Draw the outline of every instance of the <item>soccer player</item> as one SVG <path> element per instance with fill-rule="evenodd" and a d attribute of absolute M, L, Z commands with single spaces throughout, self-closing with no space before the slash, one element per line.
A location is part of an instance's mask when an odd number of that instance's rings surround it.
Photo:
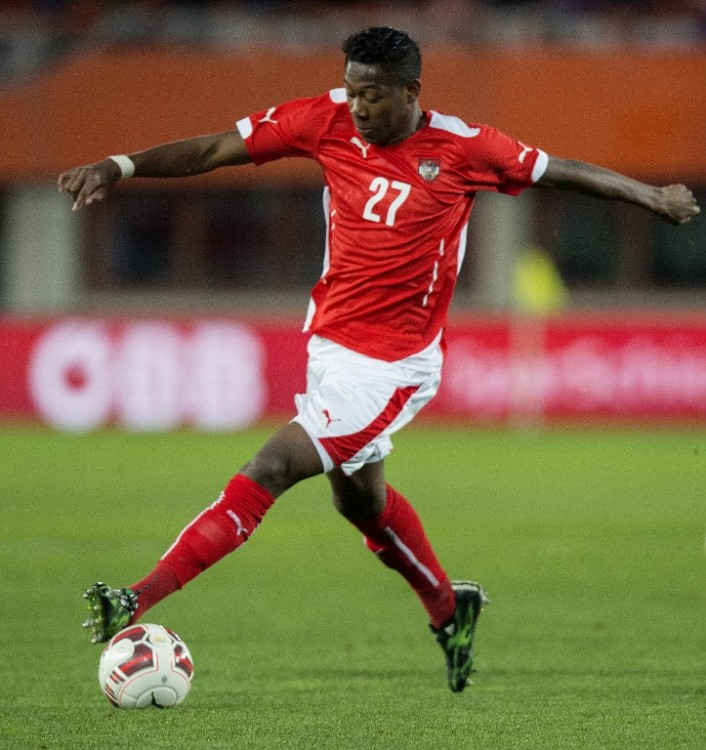
<path fill-rule="evenodd" d="M 676 224 L 687 222 L 700 211 L 691 192 L 683 185 L 654 187 L 587 163 L 551 157 L 490 127 L 419 107 L 421 64 L 418 46 L 406 33 L 387 27 L 373 27 L 352 35 L 342 44 L 345 57 L 344 86 L 315 97 L 286 102 L 240 119 L 233 130 L 160 145 L 134 154 L 116 156 L 60 174 L 59 190 L 72 194 L 74 211 L 103 199 L 122 177 L 183 177 L 250 162 L 258 164 L 288 156 L 303 156 L 319 161 L 325 178 L 324 207 L 327 226 L 323 273 L 312 293 L 304 330 L 309 333 L 306 393 L 296 396 L 296 417 L 279 430 L 230 481 L 217 501 L 188 524 L 150 573 L 128 587 L 115 589 L 98 582 L 86 591 L 93 642 L 103 642 L 249 539 L 276 498 L 299 481 L 324 472 L 329 477 L 336 509 L 362 532 L 366 545 L 382 562 L 402 575 L 419 598 L 446 658 L 449 687 L 455 692 L 463 691 L 472 668 L 474 632 L 487 595 L 477 582 L 449 580 L 409 500 L 385 481 L 384 460 L 391 449 L 391 435 L 407 423 L 435 395 L 440 383 L 447 312 L 465 250 L 467 225 L 476 192 L 484 189 L 514 195 L 529 187 L 572 189 L 598 197 L 635 203 Z"/>

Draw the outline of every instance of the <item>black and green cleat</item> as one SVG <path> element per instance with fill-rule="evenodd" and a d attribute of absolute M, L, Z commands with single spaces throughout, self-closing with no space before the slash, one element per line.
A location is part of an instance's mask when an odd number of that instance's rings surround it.
<path fill-rule="evenodd" d="M 137 598 L 133 591 L 127 588 L 113 589 L 101 582 L 97 582 L 84 592 L 84 599 L 88 600 L 87 607 L 90 614 L 87 620 L 83 623 L 83 627 L 91 630 L 93 635 L 91 643 L 100 643 L 108 641 L 118 632 L 128 625 L 131 617 L 138 607 Z"/>
<path fill-rule="evenodd" d="M 452 586 L 456 596 L 456 606 L 453 618 L 448 624 L 438 629 L 431 628 L 446 657 L 449 688 L 453 692 L 463 691 L 473 670 L 473 643 L 477 622 L 484 605 L 489 602 L 485 592 L 480 584 L 468 581 L 453 581 Z"/>

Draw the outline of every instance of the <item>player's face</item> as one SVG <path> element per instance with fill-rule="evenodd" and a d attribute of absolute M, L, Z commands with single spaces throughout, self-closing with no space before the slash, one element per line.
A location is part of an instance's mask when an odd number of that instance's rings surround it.
<path fill-rule="evenodd" d="M 366 142 L 381 146 L 395 144 L 404 140 L 415 132 L 420 113 L 417 101 L 419 90 L 419 81 L 414 81 L 404 86 L 395 85 L 389 81 L 380 65 L 370 65 L 351 61 L 346 64 L 344 79 L 350 113 L 356 128 Z"/>

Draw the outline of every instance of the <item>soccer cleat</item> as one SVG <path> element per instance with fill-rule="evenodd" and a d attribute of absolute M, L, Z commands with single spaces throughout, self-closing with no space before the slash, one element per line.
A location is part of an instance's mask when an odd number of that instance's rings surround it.
<path fill-rule="evenodd" d="M 468 581 L 453 581 L 452 586 L 456 596 L 456 606 L 453 618 L 447 625 L 437 629 L 431 628 L 446 657 L 449 688 L 453 692 L 463 691 L 473 670 L 473 641 L 478 618 L 484 605 L 489 602 L 485 592 L 480 584 Z"/>
<path fill-rule="evenodd" d="M 93 634 L 92 643 L 99 643 L 108 641 L 118 632 L 128 625 L 131 617 L 138 607 L 137 597 L 132 590 L 127 588 L 113 589 L 101 582 L 97 582 L 84 592 L 83 597 L 88 600 L 87 608 L 90 614 L 87 620 L 83 623 L 83 627 L 91 630 Z"/>

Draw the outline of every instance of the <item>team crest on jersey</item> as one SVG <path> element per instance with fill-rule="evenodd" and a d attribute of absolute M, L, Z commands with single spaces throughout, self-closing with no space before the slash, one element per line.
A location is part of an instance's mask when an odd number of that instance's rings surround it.
<path fill-rule="evenodd" d="M 440 172 L 441 165 L 440 160 L 434 159 L 425 159 L 423 160 L 419 159 L 418 171 L 419 175 L 426 181 L 430 182 L 436 179 Z"/>

